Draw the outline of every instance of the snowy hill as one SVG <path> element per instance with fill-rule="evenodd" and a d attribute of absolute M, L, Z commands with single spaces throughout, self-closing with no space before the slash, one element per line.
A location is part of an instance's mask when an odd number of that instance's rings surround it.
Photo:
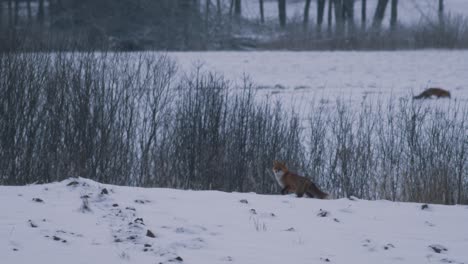
<path fill-rule="evenodd" d="M 414 203 L 401 203 L 385 201 L 368 201 L 356 199 L 321 200 L 275 195 L 260 195 L 252 193 L 227 193 L 215 191 L 187 191 L 157 188 L 149 189 L 106 185 L 84 179 L 69 180 L 58 183 L 17 187 L 0 186 L 0 249 L 1 263 L 15 264 L 24 263 L 202 263 L 420 263 L 468 263 L 468 206 L 423 205 Z"/>

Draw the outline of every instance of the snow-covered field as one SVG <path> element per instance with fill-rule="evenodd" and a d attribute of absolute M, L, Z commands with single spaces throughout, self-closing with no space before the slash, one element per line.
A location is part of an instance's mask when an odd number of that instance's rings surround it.
<path fill-rule="evenodd" d="M 342 199 L 336 200 L 321 200 L 275 195 L 259 195 L 252 193 L 228 193 L 213 191 L 187 191 L 155 188 L 149 189 L 106 185 L 84 179 L 71 179 L 56 183 L 15 187 L 0 186 L 0 249 L 1 263 L 12 264 L 41 263 L 139 263 L 270 263 L 468 263 L 468 206 L 453 206 L 431 205 L 422 210 L 422 204 Z M 88 203 L 89 211 L 82 208 L 85 199 Z M 148 229 L 155 236 L 149 238 Z"/>
<path fill-rule="evenodd" d="M 333 102 L 338 98 L 358 104 L 365 98 L 373 101 L 404 97 L 408 98 L 413 95 L 417 94 L 429 87 L 439 87 L 449 90 L 452 96 L 452 100 L 444 99 L 436 103 L 458 102 L 462 104 L 468 104 L 468 51 L 428 50 L 419 51 L 389 51 L 367 52 L 308 52 L 274 51 L 252 52 L 170 52 L 169 56 L 176 59 L 182 71 L 190 72 L 194 65 L 203 65 L 203 69 L 216 72 L 237 83 L 242 83 L 243 76 L 249 76 L 257 87 L 257 96 L 262 97 L 278 98 L 286 105 L 290 105 L 297 109 L 308 109 L 312 102 Z M 427 101 L 434 104 L 435 100 Z"/>

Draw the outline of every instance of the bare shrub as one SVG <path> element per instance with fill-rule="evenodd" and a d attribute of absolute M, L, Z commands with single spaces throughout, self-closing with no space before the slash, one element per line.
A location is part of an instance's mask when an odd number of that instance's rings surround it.
<path fill-rule="evenodd" d="M 336 197 L 356 196 L 361 198 L 444 203 L 466 203 L 468 199 L 467 153 L 468 145 L 466 134 L 468 115 L 468 107 L 455 100 L 443 107 L 414 101 L 405 98 L 374 102 L 364 100 L 360 105 L 338 99 L 335 103 L 314 107 L 306 128 L 297 113 L 285 111 L 279 101 L 255 101 L 255 88 L 247 79 L 236 85 L 215 74 L 198 69 L 180 80 L 175 80 L 176 64 L 165 56 L 151 54 L 97 53 L 60 53 L 4 53 L 0 55 L 0 184 L 25 184 L 33 182 L 50 182 L 78 176 L 90 178 L 106 183 L 130 185 L 268 193 L 279 193 L 279 188 L 271 172 L 272 161 L 277 159 L 285 161 L 291 169 L 310 176 L 320 186 Z"/>
<path fill-rule="evenodd" d="M 466 134 L 467 107 L 457 102 L 444 107 L 428 105 L 414 102 L 409 99 L 401 99 L 397 102 L 392 98 L 386 102 L 379 102 L 376 107 L 372 102 L 364 102 L 357 108 L 338 100 L 333 111 L 324 115 L 320 109 L 310 117 L 310 139 L 308 149 L 313 162 L 309 162 L 307 171 L 313 172 L 318 183 L 329 188 L 336 198 L 352 195 L 368 199 L 384 199 L 452 204 L 466 201 L 467 163 L 466 151 L 468 146 Z"/>

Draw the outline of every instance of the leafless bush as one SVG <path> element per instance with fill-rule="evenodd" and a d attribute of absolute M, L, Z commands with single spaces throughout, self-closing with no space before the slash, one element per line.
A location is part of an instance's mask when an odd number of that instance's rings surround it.
<path fill-rule="evenodd" d="M 384 199 L 452 204 L 466 202 L 468 195 L 466 185 L 468 180 L 466 152 L 468 148 L 466 130 L 468 109 L 460 103 L 454 103 L 444 108 L 412 102 L 408 99 L 400 99 L 397 103 L 394 99 L 374 104 L 370 102 L 363 102 L 356 113 L 356 107 L 339 100 L 332 111 L 326 114 L 319 108 L 310 118 L 311 125 L 308 148 L 311 159 L 306 170 L 312 173 L 321 186 L 325 186 L 337 197 L 353 195 L 369 199 Z"/>
<path fill-rule="evenodd" d="M 141 157 L 136 142 L 141 135 L 138 130 L 145 129 L 147 110 L 157 109 L 160 114 L 165 106 L 166 77 L 172 73 L 171 63 L 165 59 L 147 55 L 131 58 L 125 54 L 91 53 L 58 53 L 54 54 L 36 53 L 9 53 L 0 55 L 0 65 L 1 99 L 0 121 L 2 125 L 0 154 L 2 158 L 1 171 L 1 182 L 8 184 L 20 184 L 37 181 L 52 181 L 74 176 L 82 176 L 106 182 L 136 184 L 136 174 L 140 169 L 136 162 Z M 159 116 L 150 120 L 152 129 L 159 125 Z M 140 109 L 140 101 L 145 105 L 146 109 Z M 148 135 L 153 131 L 149 129 Z"/>
<path fill-rule="evenodd" d="M 297 113 L 285 111 L 279 102 L 255 100 L 254 87 L 248 80 L 237 86 L 220 76 L 197 69 L 185 78 L 175 81 L 176 65 L 167 57 L 153 54 L 93 53 L 3 53 L 0 57 L 0 184 L 24 184 L 34 182 L 49 182 L 77 176 L 85 177 L 108 183 L 143 186 L 157 186 L 190 189 L 210 189 L 246 192 L 277 193 L 279 188 L 271 173 L 272 160 L 284 160 L 292 169 L 309 176 L 321 187 L 337 197 L 354 195 L 362 198 L 444 203 L 448 204 L 468 202 L 467 149 L 468 107 L 455 100 L 444 108 L 406 98 L 379 102 L 364 101 L 357 106 L 338 99 L 335 103 L 315 107 L 310 116 L 307 129 Z"/>
<path fill-rule="evenodd" d="M 273 107 L 271 103 L 258 104 L 254 101 L 253 86 L 246 81 L 240 89 L 233 92 L 229 83 L 221 77 L 208 73 L 197 71 L 194 75 L 183 80 L 176 89 L 179 99 L 175 102 L 171 117 L 172 121 L 165 132 L 165 138 L 172 143 L 161 141 L 160 150 L 155 150 L 163 156 L 156 166 L 153 181 L 159 185 L 182 188 L 203 189 L 214 189 L 232 191 L 256 191 L 268 192 L 275 188 L 269 169 L 273 160 L 284 155 L 291 156 L 281 151 L 292 150 L 295 146 L 300 154 L 301 148 L 299 126 L 290 126 L 290 122 L 298 124 L 297 116 L 289 117 L 282 112 L 280 104 Z M 292 147 L 284 148 L 289 142 Z"/>

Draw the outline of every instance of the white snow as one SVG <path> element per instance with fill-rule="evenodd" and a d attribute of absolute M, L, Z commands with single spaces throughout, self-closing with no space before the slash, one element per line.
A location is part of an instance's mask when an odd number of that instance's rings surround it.
<path fill-rule="evenodd" d="M 0 186 L 0 249 L 1 263 L 12 264 L 35 263 L 139 263 L 177 263 L 176 257 L 181 257 L 184 263 L 327 263 L 388 263 L 468 263 L 468 206 L 429 205 L 429 209 L 421 210 L 421 204 L 341 199 L 335 200 L 320 200 L 305 198 L 297 198 L 293 195 L 260 195 L 253 193 L 227 193 L 216 191 L 189 191 L 155 188 L 149 189 L 106 185 L 80 178 L 77 186 L 67 186 L 73 179 L 57 183 L 16 187 Z M 91 212 L 81 212 L 83 195 L 87 195 Z M 430 246 L 435 246 L 448 249 L 437 254 Z M 155 234 L 155 239 L 145 236 L 148 229 Z M 322 211 L 329 212 L 325 217 L 317 216 Z M 109 195 L 101 194 L 103 187 L 109 191 Z M 34 202 L 32 198 L 41 198 L 43 202 Z M 37 228 L 31 227 L 31 221 Z"/>
<path fill-rule="evenodd" d="M 332 52 L 306 51 L 299 52 L 289 51 L 229 52 L 170 52 L 166 54 L 178 62 L 182 72 L 190 72 L 197 65 L 203 65 L 203 69 L 224 75 L 226 79 L 241 84 L 243 76 L 248 76 L 257 88 L 257 97 L 262 98 L 278 98 L 284 104 L 308 114 L 312 103 L 323 102 L 334 102 L 338 98 L 351 102 L 357 105 L 365 99 L 375 102 L 379 100 L 386 101 L 390 99 L 407 98 L 417 94 L 430 87 L 440 87 L 450 91 L 453 99 L 427 100 L 431 104 L 448 104 L 458 102 L 463 105 L 468 105 L 468 51 L 462 50 L 420 50 L 418 51 L 361 51 L 357 52 L 341 51 Z"/>

